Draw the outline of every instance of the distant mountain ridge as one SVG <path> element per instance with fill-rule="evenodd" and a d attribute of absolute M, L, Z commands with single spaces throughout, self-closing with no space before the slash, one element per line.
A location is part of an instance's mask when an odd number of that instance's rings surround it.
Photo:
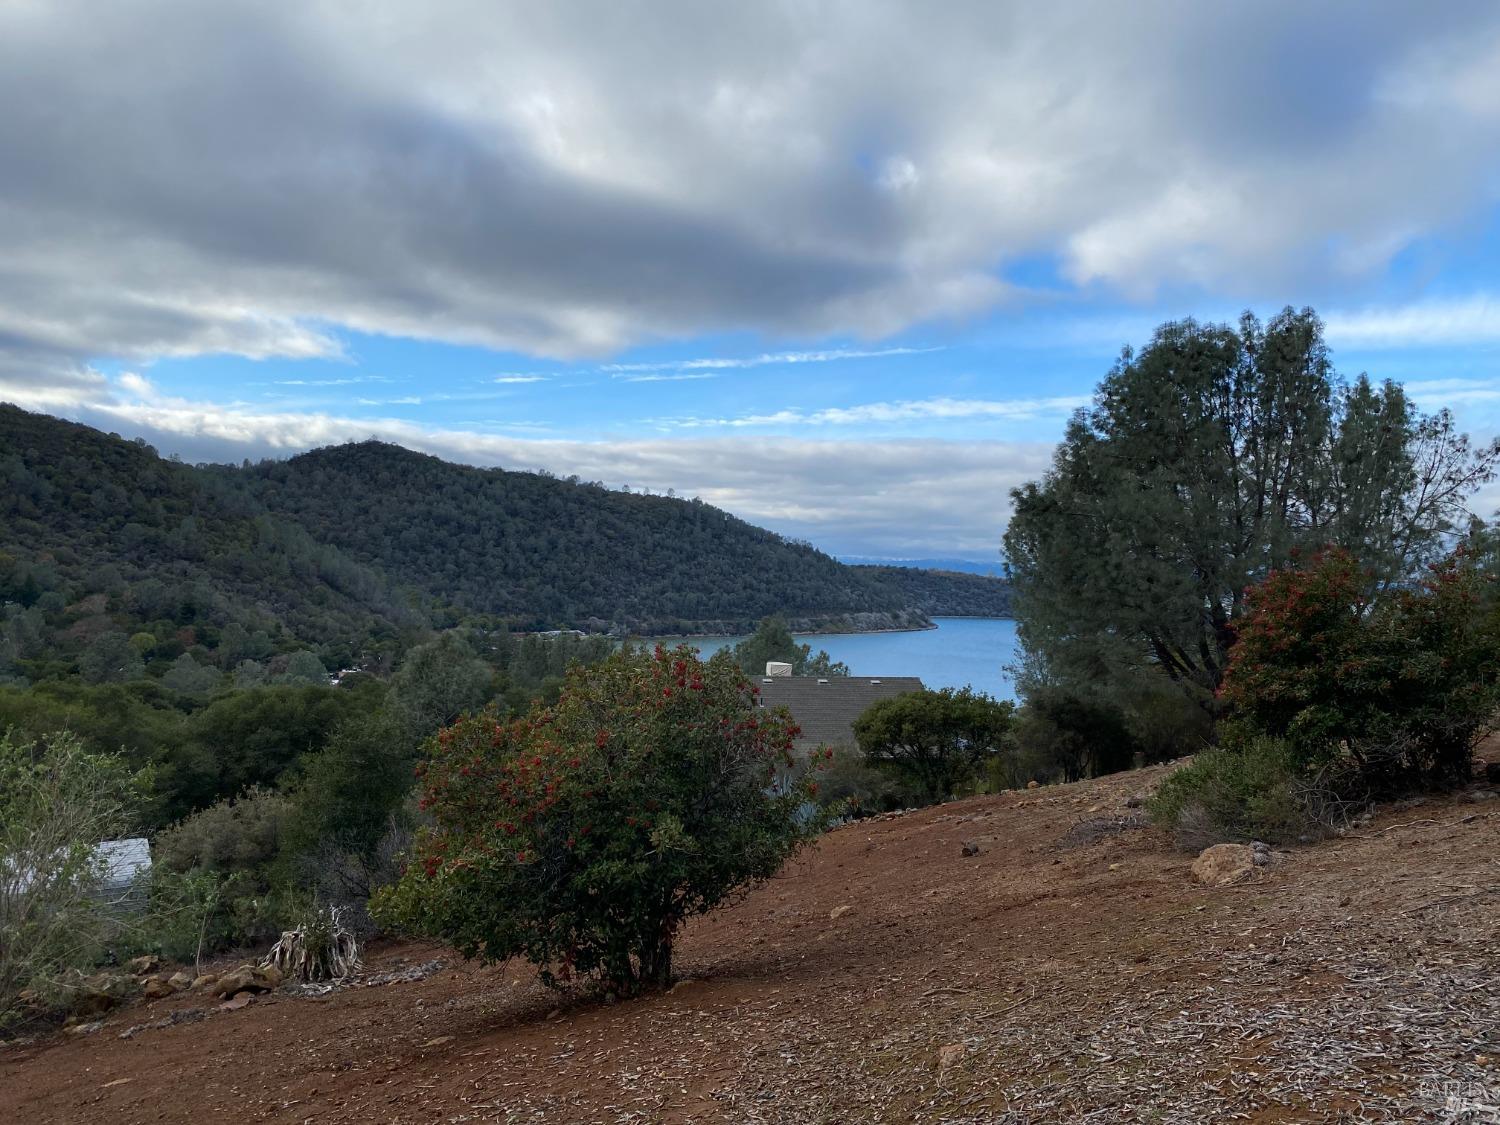
<path fill-rule="evenodd" d="M 933 614 L 1004 615 L 1006 587 L 995 580 L 885 567 L 854 567 L 701 502 L 622 492 L 542 474 L 465 466 L 376 441 L 321 448 L 286 460 L 239 466 L 191 466 L 160 458 L 149 446 L 58 419 L 0 404 L 0 601 L 30 606 L 50 592 L 49 612 L 82 640 L 99 630 L 175 620 L 204 646 L 231 623 L 271 636 L 280 650 L 297 643 L 344 661 L 373 646 L 399 646 L 402 636 L 467 620 L 512 629 L 578 628 L 636 634 L 740 632 L 774 612 L 830 628 L 917 627 Z"/>

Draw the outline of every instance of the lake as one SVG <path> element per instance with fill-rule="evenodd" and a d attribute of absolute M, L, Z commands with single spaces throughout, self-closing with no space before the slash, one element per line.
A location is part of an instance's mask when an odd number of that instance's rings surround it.
<path fill-rule="evenodd" d="M 1015 699 L 1014 690 L 1004 667 L 1015 660 L 1018 654 L 1015 621 L 1007 619 L 943 617 L 934 619 L 937 629 L 905 632 L 798 635 L 797 641 L 809 644 L 814 652 L 825 649 L 835 661 L 845 662 L 855 676 L 919 676 L 928 688 L 969 687 L 999 699 Z M 688 637 L 685 642 L 697 647 L 704 658 L 743 637 Z"/>

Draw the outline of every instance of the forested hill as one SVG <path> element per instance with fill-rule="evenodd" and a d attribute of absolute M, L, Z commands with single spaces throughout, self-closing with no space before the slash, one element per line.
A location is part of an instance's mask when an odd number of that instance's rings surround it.
<path fill-rule="evenodd" d="M 497 615 L 527 627 L 621 627 L 644 633 L 674 632 L 722 622 L 738 630 L 771 613 L 803 617 L 910 610 L 895 589 L 804 544 L 796 544 L 702 502 L 622 492 L 533 473 L 457 465 L 388 444 L 366 442 L 320 449 L 285 461 L 261 463 L 244 475 L 251 491 L 268 510 L 404 584 L 421 589 L 455 612 Z"/>
<path fill-rule="evenodd" d="M 309 535 L 295 524 L 269 515 L 251 493 L 220 477 L 158 456 L 149 446 L 0 403 L 0 625 L 0 664 L 19 655 L 71 656 L 104 632 L 148 630 L 152 623 L 187 647 L 225 648 L 224 630 L 230 626 L 226 661 L 263 658 L 300 642 L 338 658 L 382 643 L 394 647 L 401 632 L 428 626 L 382 576 Z"/>
<path fill-rule="evenodd" d="M 208 646 L 230 623 L 256 637 L 254 648 L 311 647 L 339 662 L 372 646 L 399 647 L 403 636 L 471 618 L 515 629 L 579 628 L 643 633 L 741 631 L 768 614 L 860 626 L 918 624 L 930 613 L 1003 614 L 1003 585 L 993 580 L 896 568 L 852 567 L 700 502 L 628 493 L 540 474 L 461 466 L 380 442 L 353 443 L 252 466 L 190 466 L 159 458 L 148 445 L 0 404 L 0 603 L 44 608 L 47 631 L 63 630 L 81 645 L 100 629 L 194 630 L 193 644 Z"/>

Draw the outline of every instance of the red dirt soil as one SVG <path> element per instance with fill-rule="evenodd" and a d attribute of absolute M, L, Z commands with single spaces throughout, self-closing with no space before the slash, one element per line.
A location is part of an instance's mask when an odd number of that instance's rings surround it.
<path fill-rule="evenodd" d="M 1139 818 L 1125 800 L 1159 781 L 1162 767 L 1071 785 L 973 799 L 836 830 L 768 885 L 687 929 L 677 959 L 682 983 L 668 993 L 613 1005 L 547 992 L 523 964 L 483 968 L 434 945 L 382 945 L 366 958 L 370 974 L 442 957 L 446 967 L 419 981 L 343 989 L 317 999 L 273 992 L 234 1012 L 192 993 L 114 1011 L 99 1032 L 0 1047 L 0 1122 L 898 1122 L 1482 1121 L 1500 1099 L 1500 803 L 1474 790 L 1382 813 L 1345 837 L 1299 847 L 1247 884 L 1210 890 L 1190 879 L 1190 859 L 1153 829 L 1120 825 Z M 200 1022 L 119 1034 L 193 1006 L 210 1009 Z"/>

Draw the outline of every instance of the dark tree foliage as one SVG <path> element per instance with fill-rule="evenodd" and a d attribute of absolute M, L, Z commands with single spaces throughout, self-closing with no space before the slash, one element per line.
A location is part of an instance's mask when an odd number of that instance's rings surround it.
<path fill-rule="evenodd" d="M 429 596 L 438 613 L 494 615 L 519 628 L 619 628 L 642 633 L 697 630 L 708 624 L 742 627 L 776 611 L 792 616 L 894 612 L 909 609 L 906 592 L 889 577 L 844 565 L 811 547 L 765 531 L 701 502 L 606 490 L 537 474 L 460 466 L 377 441 L 321 449 L 286 461 L 260 464 L 241 481 L 270 510 L 360 561 Z"/>
<path fill-rule="evenodd" d="M 976 774 L 991 759 L 1002 751 L 1011 725 L 1013 705 L 964 688 L 912 692 L 877 701 L 854 722 L 854 732 L 861 751 L 870 763 L 891 771 L 909 784 L 922 802 L 936 802 L 952 797 L 955 787 Z"/>
<path fill-rule="evenodd" d="M 1264 325 L 1247 313 L 1237 328 L 1186 321 L 1164 324 L 1139 355 L 1127 349 L 1097 392 L 1093 406 L 1072 418 L 1048 476 L 1013 492 L 1015 512 L 1004 537 L 1016 614 L 1034 681 L 1085 685 L 1106 683 L 1149 666 L 1206 696 L 1224 676 L 1246 588 L 1301 550 L 1340 544 L 1357 553 L 1383 583 L 1404 582 L 1442 551 L 1445 536 L 1466 521 L 1465 500 L 1495 473 L 1497 446 L 1474 451 L 1447 413 L 1420 417 L 1396 383 L 1375 386 L 1362 376 L 1347 386 L 1336 377 L 1316 314 L 1288 308 Z"/>
<path fill-rule="evenodd" d="M 48 650 L 79 657 L 83 649 L 69 640 L 96 619 L 128 635 L 143 630 L 154 637 L 165 669 L 183 651 L 198 646 L 213 650 L 227 634 L 232 650 L 218 665 L 228 671 L 241 659 L 267 655 L 274 638 L 284 649 L 312 643 L 331 661 L 345 660 L 424 624 L 381 576 L 289 522 L 273 518 L 253 496 L 218 475 L 159 458 L 149 446 L 0 403 L 0 601 L 35 607 L 52 591 L 60 601 L 47 616 Z M 101 678 L 120 678 L 111 667 Z"/>
<path fill-rule="evenodd" d="M 845 663 L 832 661 L 828 653 L 820 649 L 815 655 L 809 644 L 796 642 L 784 618 L 772 616 L 762 620 L 754 634 L 734 646 L 732 654 L 736 662 L 745 673 L 754 676 L 763 675 L 768 662 L 783 662 L 792 665 L 792 674 L 798 676 L 849 676 L 849 668 Z"/>

